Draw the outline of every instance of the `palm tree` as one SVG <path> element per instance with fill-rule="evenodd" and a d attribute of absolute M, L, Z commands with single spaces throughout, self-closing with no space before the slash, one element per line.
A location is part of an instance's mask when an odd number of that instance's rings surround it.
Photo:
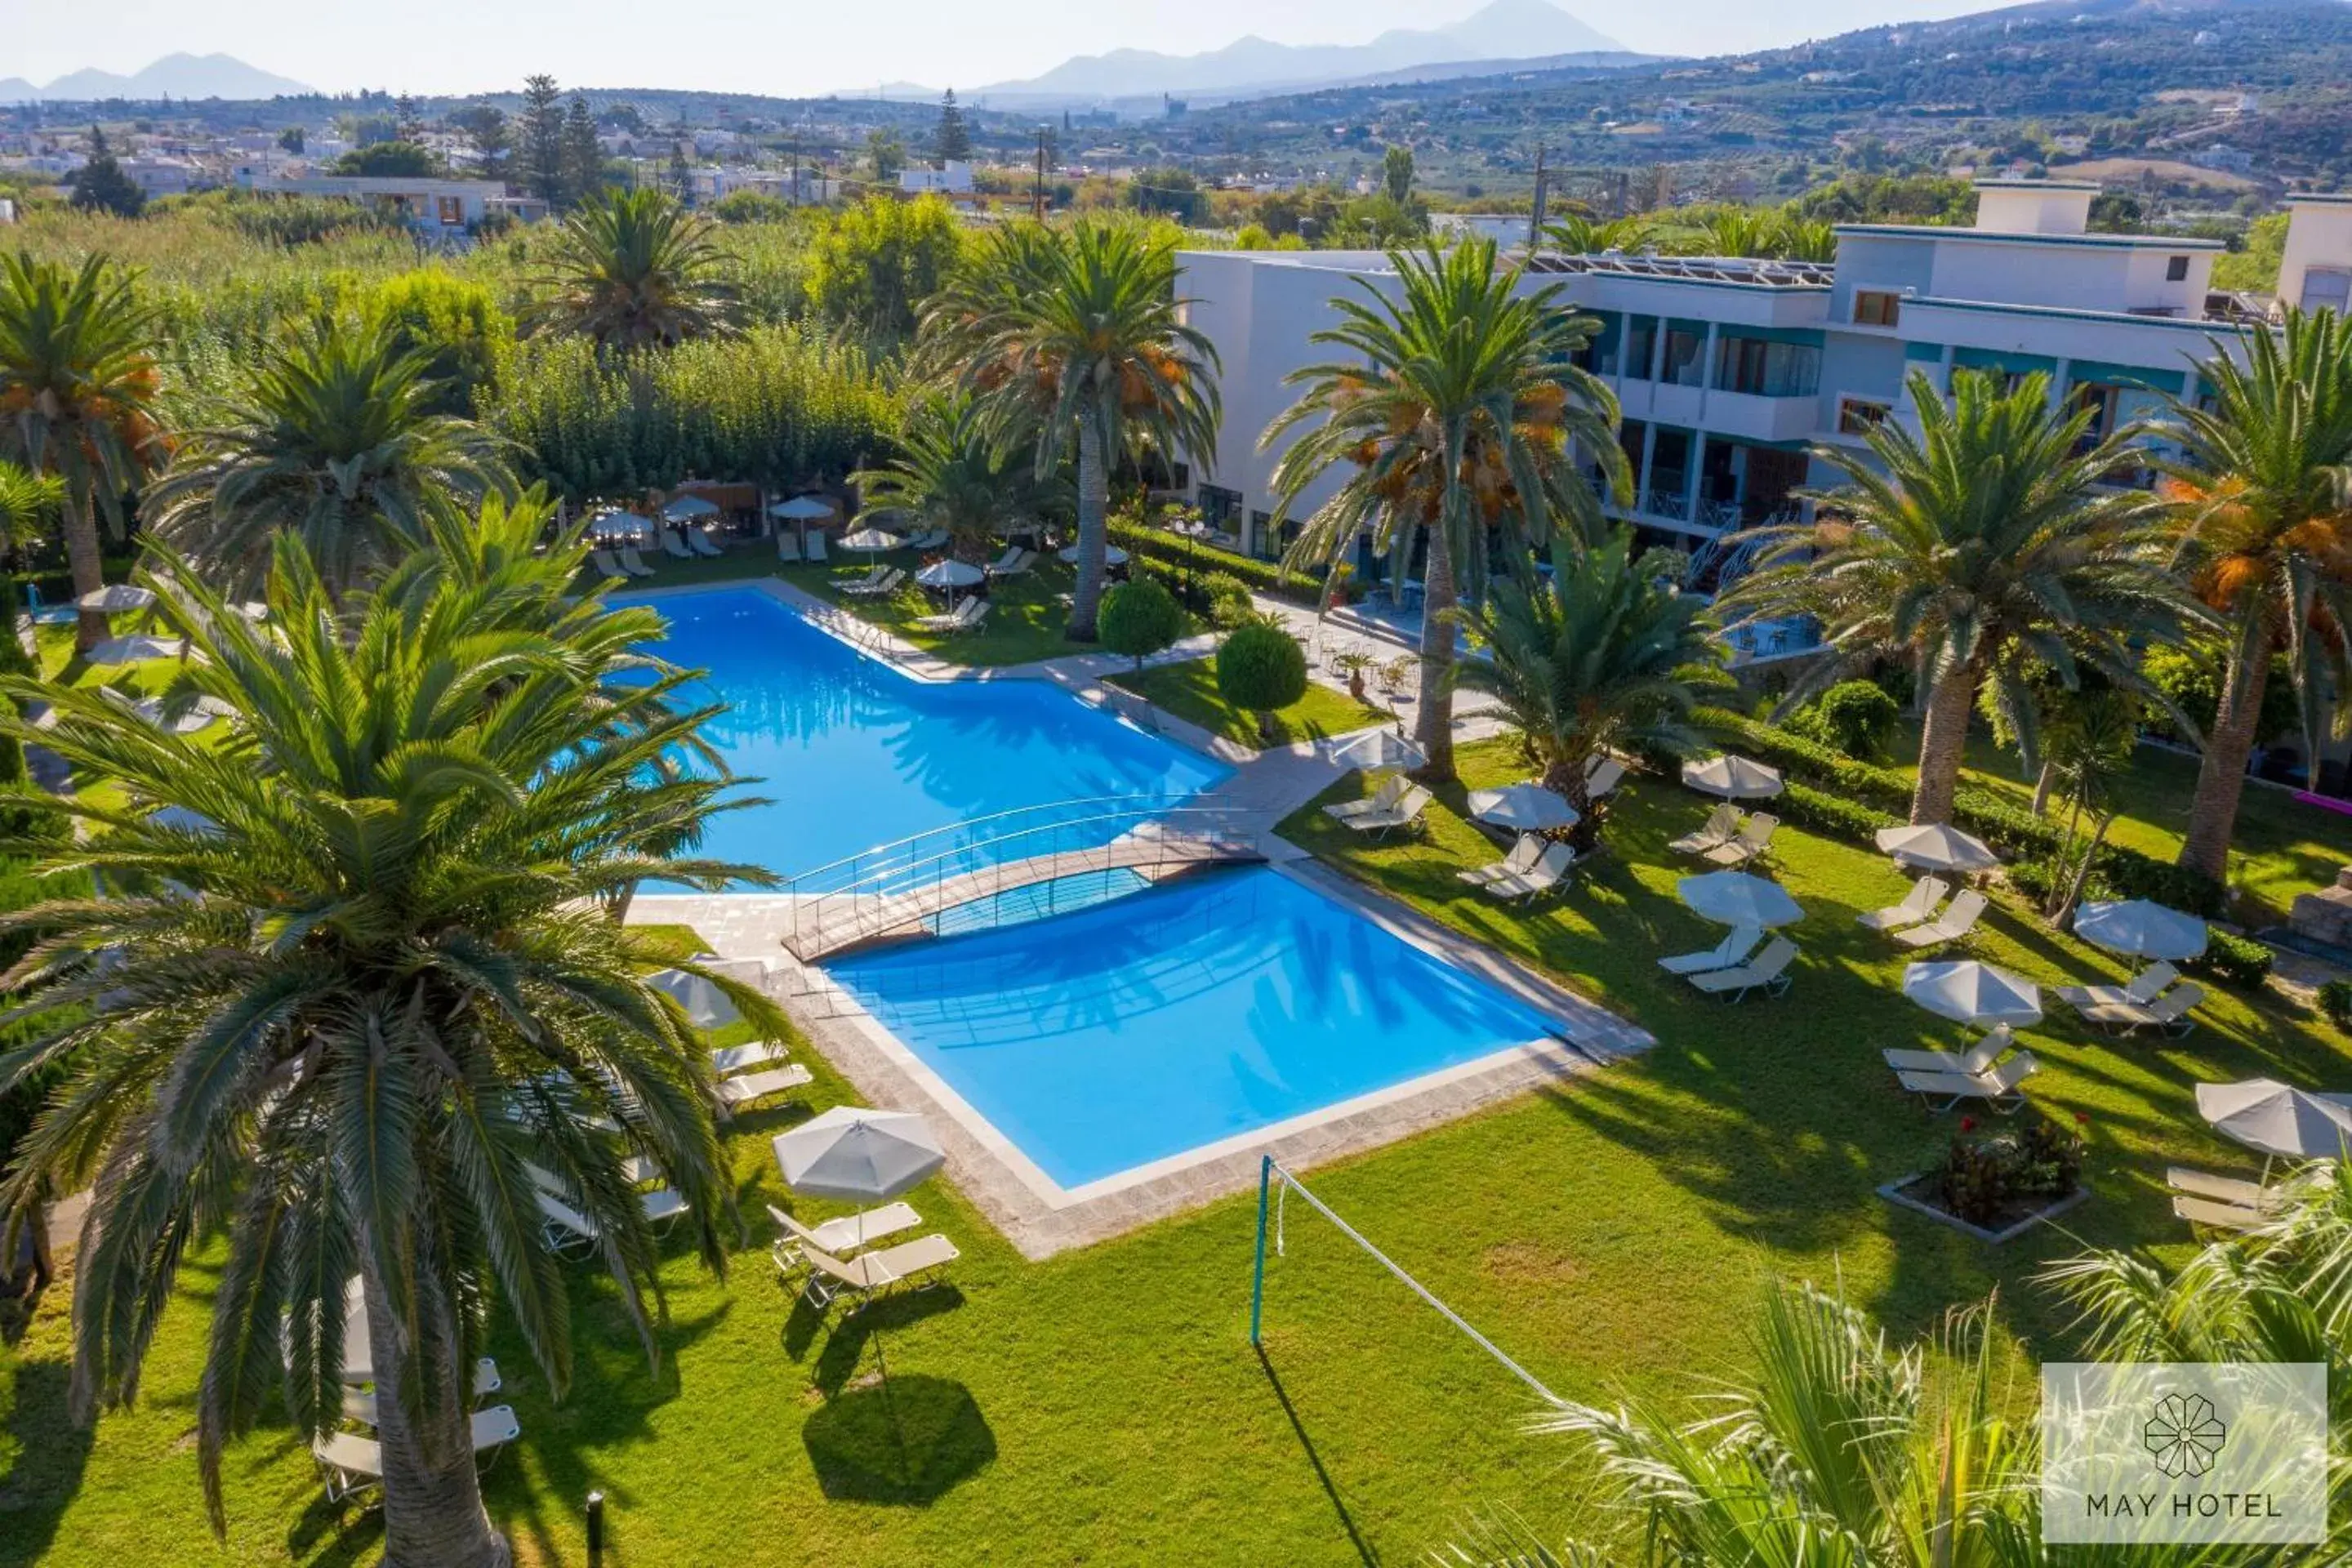
<path fill-rule="evenodd" d="M 656 614 L 567 597 L 586 550 L 575 529 L 540 551 L 547 506 L 436 514 L 429 545 L 394 571 L 358 612 L 340 616 L 298 534 L 280 535 L 265 592 L 274 626 L 255 629 L 173 557 L 142 578 L 198 650 L 166 701 L 211 697 L 230 708 L 227 741 L 198 744 L 86 691 L 5 679 L 0 690 L 54 703 L 59 720 L 42 740 L 102 789 L 53 802 L 83 830 L 50 864 L 97 872 L 114 896 L 33 906 L 0 921 L 34 943 L 4 984 L 39 1037 L 0 1059 L 0 1093 L 47 1068 L 62 1076 L 0 1193 L 11 1228 L 32 1218 L 46 1182 L 95 1194 L 79 1239 L 74 1322 L 77 1417 L 130 1399 L 187 1247 L 200 1234 L 225 1238 L 195 1418 L 199 1467 L 217 1529 L 223 1451 L 278 1387 L 305 1440 L 339 1419 L 346 1280 L 360 1280 L 377 1383 L 386 1563 L 485 1568 L 511 1559 L 484 1511 L 467 1436 L 470 1374 L 492 1294 L 559 1398 L 572 1369 L 564 1277 L 538 1239 L 534 1164 L 601 1230 L 603 1263 L 650 1357 L 658 1352 L 646 1296 L 657 1256 L 624 1157 L 645 1155 L 688 1202 L 700 1256 L 719 1270 L 729 1208 L 698 1039 L 682 1011 L 646 984 L 656 951 L 596 906 L 647 875 L 712 889 L 763 872 L 647 852 L 712 811 L 719 777 L 657 779 L 653 766 L 713 711 L 677 707 L 688 676 L 636 651 L 662 631 Z M 762 994 L 711 975 L 749 1018 L 782 1028 Z"/>
<path fill-rule="evenodd" d="M 64 482 L 53 476 L 35 473 L 10 462 L 0 461 L 0 552 L 13 552 L 42 533 L 66 500 Z"/>
<path fill-rule="evenodd" d="M 102 588 L 100 518 L 119 539 L 127 528 L 123 500 L 164 454 L 164 441 L 151 411 L 159 383 L 152 352 L 153 313 L 137 296 L 131 277 L 94 255 L 77 271 L 23 254 L 0 259 L 0 454 L 64 482 L 63 536 L 76 596 Z M 109 634 L 107 616 L 85 610 L 79 617 L 76 647 L 85 652 Z"/>
<path fill-rule="evenodd" d="M 1305 491 L 1334 468 L 1349 470 L 1340 488 L 1307 520 L 1286 563 L 1335 563 L 1369 530 L 1378 549 L 1402 563 L 1417 538 L 1427 540 L 1417 740 L 1428 759 L 1423 776 L 1441 781 L 1454 776 L 1451 727 L 1458 573 L 1469 571 L 1483 583 L 1492 541 L 1515 572 L 1532 573 L 1534 552 L 1559 530 L 1579 544 L 1601 535 L 1601 500 L 1581 465 L 1596 463 L 1621 498 L 1626 491 L 1625 461 L 1615 437 L 1616 401 L 1602 383 L 1569 362 L 1589 340 L 1594 323 L 1559 304 L 1557 284 L 1522 292 L 1519 268 L 1497 270 L 1494 243 L 1483 239 L 1425 254 L 1393 253 L 1394 287 L 1363 281 L 1370 299 L 1336 298 L 1342 322 L 1310 338 L 1344 356 L 1297 371 L 1287 380 L 1303 390 L 1260 439 L 1266 449 L 1298 430 L 1272 476 L 1277 528 Z"/>
<path fill-rule="evenodd" d="M 2002 1418 L 2003 1393 L 1994 1375 L 1990 1313 L 1985 1306 L 1953 1314 L 1937 1343 L 1897 1348 L 1859 1310 L 1812 1286 L 1773 1285 L 1753 1334 L 1758 1366 L 1753 1377 L 1718 1390 L 1704 1413 L 1684 1422 L 1641 1405 L 1607 1409 L 1569 1403 L 1537 1418 L 1536 1430 L 1577 1436 L 1595 1452 L 1605 1500 L 1628 1514 L 1629 1531 L 1609 1549 L 1575 1544 L 1557 1553 L 1507 1540 L 1465 1543 L 1449 1560 L 1464 1563 L 1606 1563 L 1651 1568 L 1697 1568 L 1736 1563 L 1753 1568 L 1931 1568 L 2042 1562 L 2033 1515 L 2036 1447 L 2030 1428 L 2013 1428 Z"/>
<path fill-rule="evenodd" d="M 866 516 L 893 515 L 950 531 L 953 554 L 969 561 L 982 561 L 995 534 L 1035 524 L 1043 512 L 1061 510 L 1058 477 L 1041 482 L 1029 460 L 992 437 L 986 409 L 970 394 L 927 397 L 910 408 L 905 429 L 898 438 L 899 452 L 886 467 L 852 475 L 865 500 Z"/>
<path fill-rule="evenodd" d="M 2026 375 L 2011 390 L 1979 372 L 1956 373 L 1949 404 L 1921 372 L 1909 381 L 1910 416 L 1878 423 L 1862 449 L 1816 448 L 1847 480 L 1836 490 L 1806 494 L 1822 510 L 1816 521 L 1771 531 L 1755 570 L 1724 601 L 1732 616 L 1813 616 L 1832 647 L 1850 653 L 1909 649 L 1930 687 L 1910 820 L 1919 824 L 1949 822 L 1970 714 L 1986 680 L 2003 683 L 2028 771 L 2039 765 L 2032 704 L 2022 687 L 2036 659 L 2071 686 L 2086 665 L 2126 689 L 2142 689 L 2129 640 L 2137 636 L 2175 637 L 2193 607 L 2149 541 L 2147 497 L 2108 485 L 2112 472 L 2137 460 L 2136 428 L 2090 440 L 2087 410 L 2066 415 L 2051 407 L 2044 376 Z M 1841 661 L 1826 660 L 1788 699 L 1797 702 L 1834 673 Z"/>
<path fill-rule="evenodd" d="M 2249 334 L 2242 366 L 2219 347 L 2200 372 L 2210 406 L 2176 405 L 2158 428 L 2179 447 L 2163 489 L 2180 532 L 2182 559 L 2197 593 L 2222 621 L 2225 658 L 2219 710 L 2207 741 L 2179 864 L 2222 879 L 2245 773 L 2273 657 L 2283 653 L 2302 703 L 2307 755 L 2316 760 L 2328 695 L 2352 689 L 2352 328 L 2338 313 L 2289 311 L 2282 331 Z"/>
<path fill-rule="evenodd" d="M 614 189 L 577 206 L 564 223 L 549 270 L 541 280 L 544 292 L 525 312 L 535 327 L 585 336 L 607 351 L 673 346 L 688 339 L 732 330 L 740 317 L 737 291 L 725 277 L 729 266 L 711 221 L 687 210 L 665 191 L 651 187 L 632 191 Z"/>
<path fill-rule="evenodd" d="M 1632 557 L 1633 533 L 1619 527 L 1580 556 L 1556 540 L 1552 579 L 1531 588 L 1516 581 L 1499 584 L 1477 622 L 1492 650 L 1492 662 L 1473 661 L 1464 666 L 1464 683 L 1497 696 L 1505 718 L 1539 768 L 1545 786 L 1563 795 L 1580 813 L 1579 836 L 1589 845 L 1598 828 L 1586 786 L 1587 761 L 1610 748 L 1636 744 L 1677 752 L 1694 749 L 1699 738 L 1683 724 L 1696 700 L 1690 668 L 1718 663 L 1722 649 L 1708 635 L 1704 602 L 1680 594 L 1671 581 Z"/>
<path fill-rule="evenodd" d="M 289 336 L 269 351 L 219 424 L 185 434 L 172 463 L 148 496 L 148 515 L 158 536 L 220 578 L 247 586 L 267 573 L 278 534 L 294 531 L 334 594 L 381 573 L 425 541 L 425 513 L 439 499 L 478 502 L 489 492 L 510 498 L 514 487 L 494 437 L 469 420 L 433 412 L 440 384 L 431 379 L 429 353 L 403 344 L 390 324 L 361 325 L 329 318 Z"/>
<path fill-rule="evenodd" d="M 1066 230 L 1020 224 L 990 235 L 961 275 L 924 313 L 925 353 L 935 364 L 957 366 L 961 385 L 981 395 L 997 439 L 1034 439 L 1035 474 L 1046 479 L 1076 454 L 1078 563 L 1068 636 L 1092 641 L 1105 573 L 1109 480 L 1118 460 L 1201 461 L 1213 450 L 1219 415 L 1216 349 L 1184 321 L 1172 244 L 1139 224 L 1082 221 Z"/>
<path fill-rule="evenodd" d="M 1544 238 L 1558 250 L 1575 255 L 1591 255 L 1612 251 L 1638 251 L 1656 234 L 1655 221 L 1640 214 L 1601 220 L 1585 213 L 1570 213 L 1548 224 L 1543 230 Z"/>

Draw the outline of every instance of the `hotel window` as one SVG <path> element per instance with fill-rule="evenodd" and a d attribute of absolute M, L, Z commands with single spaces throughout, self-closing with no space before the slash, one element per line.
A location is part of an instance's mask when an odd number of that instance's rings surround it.
<path fill-rule="evenodd" d="M 1894 328 L 1899 321 L 1901 299 L 1899 294 L 1884 290 L 1857 290 L 1853 297 L 1853 322 L 1859 324 Z"/>
<path fill-rule="evenodd" d="M 1783 342 L 1737 336 L 1720 338 L 1715 384 L 1718 390 L 1773 397 L 1811 396 L 1818 391 L 1820 351 L 1812 345 Z"/>
<path fill-rule="evenodd" d="M 2166 277 L 2168 281 L 2179 282 L 2188 279 L 2190 258 L 2185 255 L 2175 255 L 2168 258 Z"/>
<path fill-rule="evenodd" d="M 1204 483 L 1198 489 L 1199 503 L 1204 521 L 1220 529 L 1238 516 L 1244 499 L 1241 492 L 1228 488 Z"/>
<path fill-rule="evenodd" d="M 1669 325 L 1660 381 L 1667 384 L 1686 386 L 1702 386 L 1705 380 L 1704 356 L 1705 333 L 1685 326 Z"/>
<path fill-rule="evenodd" d="M 464 220 L 462 198 L 453 195 L 443 195 L 437 198 L 438 220 L 443 226 L 461 226 Z"/>
<path fill-rule="evenodd" d="M 1630 316 L 1626 319 L 1624 374 L 1631 378 L 1647 380 L 1652 376 L 1658 322 L 1654 316 Z"/>
<path fill-rule="evenodd" d="M 2330 308 L 2342 315 L 2352 302 L 2352 273 L 2342 269 L 2313 268 L 2306 271 L 2301 293 L 2300 306 L 2306 311 Z"/>
<path fill-rule="evenodd" d="M 1891 405 L 1884 401 L 1847 396 L 1840 399 L 1837 428 L 1842 435 L 1864 436 L 1886 419 L 1891 410 Z"/>

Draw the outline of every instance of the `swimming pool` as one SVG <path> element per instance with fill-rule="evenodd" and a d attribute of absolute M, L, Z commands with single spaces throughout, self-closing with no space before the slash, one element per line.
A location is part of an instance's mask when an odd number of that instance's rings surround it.
<path fill-rule="evenodd" d="M 1076 799 L 1142 794 L 1189 795 L 1217 785 L 1232 770 L 1085 704 L 1050 684 L 1030 680 L 924 682 L 873 658 L 806 622 L 786 604 L 757 588 L 717 588 L 619 602 L 649 604 L 669 620 L 670 637 L 655 650 L 674 664 L 707 670 L 703 696 L 728 705 L 702 731 L 737 773 L 764 780 L 745 791 L 772 804 L 714 816 L 698 854 L 790 874 L 815 868 L 862 850 L 993 813 Z"/>
<path fill-rule="evenodd" d="M 1210 872 L 1071 913 L 942 940 L 856 952 L 824 966 L 832 979 L 1055 1182 L 1067 1190 L 1547 1037 L 1559 1026 L 1533 1007 L 1270 868 Z"/>

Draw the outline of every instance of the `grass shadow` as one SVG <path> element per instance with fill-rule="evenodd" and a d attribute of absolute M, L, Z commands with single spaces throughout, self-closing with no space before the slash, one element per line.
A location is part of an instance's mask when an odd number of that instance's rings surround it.
<path fill-rule="evenodd" d="M 811 1370 L 814 1385 L 829 1396 L 836 1394 L 854 1379 L 870 1341 L 876 1345 L 878 1362 L 885 1349 L 880 1337 L 962 1307 L 966 1299 L 955 1286 L 949 1284 L 896 1294 L 847 1312 L 835 1325 Z M 805 1295 L 795 1307 L 795 1315 L 807 1304 Z"/>
<path fill-rule="evenodd" d="M 899 1506 L 927 1506 L 988 1467 L 997 1457 L 996 1436 L 969 1390 L 960 1383 L 922 1373 L 881 1381 L 833 1398 L 806 1420 L 802 1436 L 821 1489 L 827 1499 Z"/>
<path fill-rule="evenodd" d="M 27 1361 L 16 1365 L 7 1425 L 17 1460 L 0 1479 L 0 1568 L 26 1568 L 45 1559 L 68 1507 L 79 1490 L 95 1438 L 94 1428 L 71 1422 L 68 1406 L 70 1369 L 64 1362 Z"/>

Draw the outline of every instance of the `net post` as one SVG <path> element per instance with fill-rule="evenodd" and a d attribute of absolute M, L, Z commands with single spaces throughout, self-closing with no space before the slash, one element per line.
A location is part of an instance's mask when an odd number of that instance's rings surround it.
<path fill-rule="evenodd" d="M 1270 1184 L 1274 1161 L 1270 1153 L 1262 1156 L 1251 1304 L 1249 1339 L 1254 1347 L 1260 1347 L 1263 1298 Z"/>

